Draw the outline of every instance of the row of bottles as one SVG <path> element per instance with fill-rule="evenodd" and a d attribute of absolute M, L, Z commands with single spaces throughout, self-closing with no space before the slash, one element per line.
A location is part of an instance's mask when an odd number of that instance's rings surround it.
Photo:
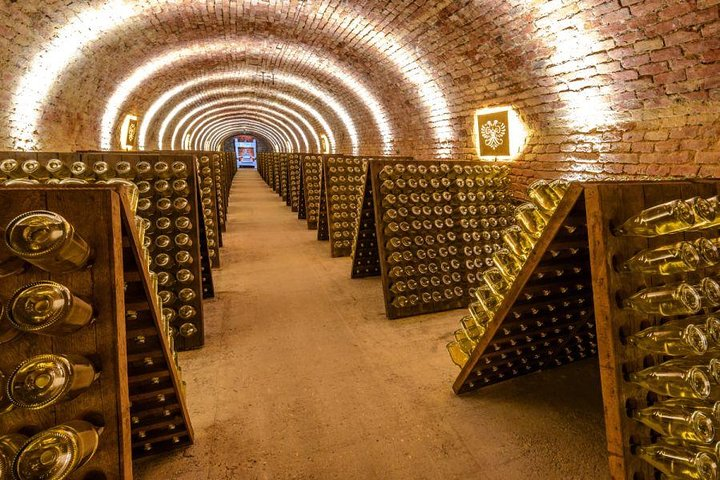
<path fill-rule="evenodd" d="M 303 168 L 304 188 L 307 221 L 309 225 L 317 225 L 319 218 L 319 211 L 321 196 L 322 157 L 312 156 L 308 156 L 304 158 L 302 168 Z"/>
<path fill-rule="evenodd" d="M 70 162 L 59 159 L 50 159 L 45 164 L 33 159 L 23 160 L 7 159 L 0 161 L 0 177 L 4 184 L 14 184 L 13 180 L 30 180 L 34 183 L 78 183 L 68 180 L 73 179 L 91 183 L 113 179 L 123 179 L 137 182 L 141 181 L 158 180 L 186 179 L 189 174 L 186 163 L 180 161 L 172 162 L 159 161 L 152 163 L 145 161 L 138 161 L 135 165 L 127 161 L 118 161 L 112 167 L 107 161 L 96 161 L 91 164 L 83 161 L 74 161 Z"/>
<path fill-rule="evenodd" d="M 354 237 L 357 224 L 363 188 L 365 184 L 365 171 L 368 163 L 356 157 L 330 157 L 326 160 L 327 178 L 327 194 L 331 249 L 333 256 L 344 256 L 350 254 L 354 243 Z"/>
<path fill-rule="evenodd" d="M 225 181 L 222 174 L 225 170 L 225 159 L 219 154 L 212 154 L 212 162 L 214 173 L 213 178 L 215 185 L 215 190 L 216 194 L 215 203 L 218 216 L 219 227 L 224 227 L 225 222 L 226 210 L 224 194 L 225 190 Z"/>
<path fill-rule="evenodd" d="M 213 262 L 218 256 L 218 240 L 216 236 L 215 212 L 217 212 L 216 204 L 217 200 L 213 187 L 214 181 L 212 177 L 212 170 L 209 157 L 201 156 L 199 162 L 199 169 L 201 180 L 200 198 L 201 200 L 201 210 L 205 226 L 205 232 L 208 250 L 208 255 Z"/>
<path fill-rule="evenodd" d="M 0 436 L 0 478 L 23 480 L 51 480 L 65 478 L 89 461 L 97 449 L 102 428 L 83 420 L 75 420 L 44 430 L 29 438 L 19 432 Z M 100 376 L 100 366 L 82 355 L 45 353 L 32 356 L 19 362 L 7 376 L 0 371 L 0 415 L 12 415 L 15 409 L 40 410 L 74 399 L 90 389 Z M 11 220 L 4 230 L 4 241 L 9 251 L 24 263 L 24 268 L 13 271 L 4 270 L 2 275 L 21 274 L 31 265 L 51 274 L 64 274 L 88 268 L 92 261 L 93 251 L 89 244 L 70 222 L 57 213 L 43 210 L 25 212 Z M 31 282 L 16 290 L 6 305 L 0 305 L 0 345 L 15 340 L 21 333 L 38 335 L 59 336 L 71 335 L 95 321 L 95 313 L 91 304 L 76 295 L 66 286 L 50 280 Z"/>
<path fill-rule="evenodd" d="M 288 158 L 289 164 L 290 195 L 290 205 L 293 211 L 297 210 L 299 206 L 300 189 L 302 188 L 300 181 L 301 177 L 300 173 L 301 163 L 301 159 L 299 154 L 289 154 Z"/>
<path fill-rule="evenodd" d="M 633 453 L 670 479 L 717 479 L 720 448 L 720 319 L 713 312 L 720 307 L 720 286 L 714 276 L 705 274 L 705 269 L 719 265 L 718 239 L 700 238 L 643 250 L 617 266 L 622 278 L 629 282 L 640 280 L 646 275 L 661 278 L 674 275 L 673 281 L 646 287 L 622 300 L 621 306 L 632 316 L 659 318 L 658 324 L 633 333 L 626 338 L 626 345 L 638 353 L 662 356 L 665 361 L 643 369 L 627 373 L 626 380 L 660 396 L 660 400 L 646 407 L 633 409 L 630 417 L 657 433 L 657 443 L 634 446 Z M 717 197 L 706 199 L 694 197 L 687 200 L 676 200 L 651 207 L 630 218 L 612 231 L 617 236 L 657 237 L 687 231 L 700 231 L 720 225 L 720 214 Z"/>
<path fill-rule="evenodd" d="M 454 338 L 446 347 L 453 362 L 461 368 L 465 365 L 480 339 L 484 336 L 506 293 L 515 280 L 566 192 L 570 184 L 563 180 L 547 181 L 537 180 L 528 187 L 528 197 L 532 200 L 517 207 L 514 216 L 515 224 L 502 231 L 502 244 L 494 248 L 490 257 L 492 264 L 485 268 L 478 276 L 480 286 L 474 289 L 475 300 L 469 306 L 469 315 L 464 316 L 459 323 L 461 328 L 455 331 Z"/>

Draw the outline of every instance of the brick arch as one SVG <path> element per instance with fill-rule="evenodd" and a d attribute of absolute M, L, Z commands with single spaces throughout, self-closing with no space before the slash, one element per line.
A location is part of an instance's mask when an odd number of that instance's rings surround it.
<path fill-rule="evenodd" d="M 241 118 L 253 118 L 257 120 L 266 120 L 270 122 L 290 136 L 295 146 L 295 151 L 305 151 L 309 148 L 306 135 L 302 132 L 297 130 L 283 119 L 279 117 L 273 112 L 263 112 L 251 107 L 239 107 L 236 111 L 220 113 L 213 115 L 206 119 L 199 129 L 198 136 L 204 138 L 208 129 L 218 122 L 223 120 Z M 203 149 L 200 147 L 196 147 L 194 143 L 190 150 Z"/>
<path fill-rule="evenodd" d="M 720 162 L 718 116 L 720 109 L 718 4 L 712 0 L 581 0 L 574 2 L 535 0 L 417 0 L 413 2 L 326 2 L 322 4 L 279 2 L 235 2 L 236 10 L 220 2 L 159 1 L 145 20 L 133 21 L 86 44 L 86 57 L 77 57 L 70 68 L 58 75 L 46 70 L 57 82 L 43 111 L 41 135 L 74 147 L 84 140 L 99 114 L 94 99 L 111 95 L 108 89 L 160 48 L 211 37 L 238 38 L 238 30 L 265 41 L 273 56 L 211 59 L 219 69 L 237 61 L 263 69 L 271 67 L 314 78 L 312 70 L 286 63 L 284 44 L 293 43 L 322 52 L 362 78 L 387 108 L 395 133 L 394 144 L 399 153 L 431 159 L 446 146 L 436 142 L 436 118 L 427 112 L 433 100 L 417 87 L 423 72 L 441 90 L 447 113 L 437 117 L 449 123 L 453 142 L 447 149 L 454 158 L 476 159 L 473 143 L 472 113 L 478 108 L 504 104 L 514 105 L 532 133 L 520 159 L 513 163 L 514 178 L 524 182 L 538 176 L 584 177 L 652 174 L 655 168 L 663 175 L 713 174 L 712 164 Z M 6 21 L 13 44 L 3 54 L 6 78 L 20 79 L 38 51 L 54 37 L 55 26 L 84 13 L 71 10 L 101 4 L 97 1 L 67 3 L 48 0 L 42 8 L 57 14 L 47 15 L 23 1 L 14 4 L 20 13 Z M 13 83 L 2 105 L 13 116 Z M 377 139 L 359 128 L 370 149 L 378 149 Z M 397 56 L 410 52 L 407 69 L 398 69 Z M 5 132 L 11 117 L 0 111 L 0 132 Z M 157 78 L 185 74 L 185 70 L 174 69 Z M 147 105 L 140 92 L 129 104 Z M 412 81 L 414 63 L 422 66 L 422 73 Z M 379 32 L 391 33 L 392 42 L 385 42 Z M 370 30 L 361 24 L 372 17 Z M 162 90 L 162 80 L 150 87 Z M 238 18 L 244 7 L 248 17 Z"/>
<path fill-rule="evenodd" d="M 263 103 L 258 103 L 255 99 L 249 98 L 239 100 L 234 100 L 230 102 L 222 100 L 218 102 L 209 102 L 198 107 L 191 123 L 189 122 L 179 137 L 183 139 L 187 138 L 193 147 L 198 148 L 195 142 L 198 138 L 202 125 L 202 121 L 222 112 L 230 112 L 237 111 L 240 106 L 262 107 Z M 303 117 L 298 114 L 297 118 L 302 123 L 292 122 L 296 131 L 300 131 L 307 141 L 308 146 L 306 151 L 311 152 L 315 151 L 319 152 L 321 148 L 321 143 L 319 135 L 313 126 Z M 275 113 L 281 115 L 281 118 L 289 122 L 293 120 L 281 110 L 276 109 Z M 182 145 L 183 148 L 188 148 L 188 145 Z"/>

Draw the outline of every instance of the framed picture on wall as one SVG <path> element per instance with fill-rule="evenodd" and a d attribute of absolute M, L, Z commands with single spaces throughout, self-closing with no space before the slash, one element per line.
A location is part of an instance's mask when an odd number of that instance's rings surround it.
<path fill-rule="evenodd" d="M 511 147 L 509 111 L 506 109 L 493 112 L 483 113 L 476 114 L 476 129 L 478 137 L 479 157 L 509 157 L 511 154 Z"/>

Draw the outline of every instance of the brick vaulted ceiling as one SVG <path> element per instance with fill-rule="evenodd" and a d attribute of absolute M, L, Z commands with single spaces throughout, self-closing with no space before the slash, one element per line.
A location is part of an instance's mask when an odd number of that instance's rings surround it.
<path fill-rule="evenodd" d="M 118 148 L 120 122 L 128 112 L 140 116 L 145 149 L 192 147 L 235 128 L 254 132 L 273 142 L 276 148 L 317 151 L 321 135 L 327 135 L 336 152 L 363 154 L 395 153 L 423 158 L 475 158 L 473 114 L 478 108 L 512 104 L 528 127 L 529 139 L 515 165 L 518 176 L 585 175 L 716 175 L 720 173 L 720 39 L 719 0 L 370 0 L 362 1 L 186 0 L 21 0 L 2 3 L 0 31 L 3 88 L 0 93 L 0 138 L 6 149 L 66 150 L 76 148 Z"/>

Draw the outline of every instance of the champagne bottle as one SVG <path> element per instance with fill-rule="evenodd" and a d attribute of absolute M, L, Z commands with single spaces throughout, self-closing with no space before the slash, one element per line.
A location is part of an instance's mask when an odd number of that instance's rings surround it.
<path fill-rule="evenodd" d="M 686 283 L 682 283 L 676 286 L 667 286 L 649 287 L 624 300 L 623 307 L 637 311 L 644 314 L 668 316 L 685 315 L 696 314 L 701 308 L 701 298 L 698 292 L 691 286 Z"/>
<path fill-rule="evenodd" d="M 26 177 L 24 173 L 20 167 L 20 163 L 14 159 L 7 159 L 0 162 L 0 175 L 6 179 L 17 179 Z"/>
<path fill-rule="evenodd" d="M 526 260 L 528 256 L 531 252 L 535 244 L 535 240 L 531 237 L 519 226 L 514 225 L 503 230 L 501 235 L 506 247 L 513 253 L 521 259 Z"/>
<path fill-rule="evenodd" d="M 109 165 L 104 161 L 98 161 L 93 163 L 92 169 L 95 177 L 98 180 L 106 180 L 111 177 L 111 173 Z"/>
<path fill-rule="evenodd" d="M 537 180 L 531 184 L 528 189 L 528 195 L 535 205 L 546 213 L 551 214 L 554 212 L 562 197 L 557 195 L 556 191 L 552 188 L 548 182 L 544 180 Z"/>
<path fill-rule="evenodd" d="M 66 178 L 70 176 L 70 168 L 62 160 L 58 159 L 50 159 L 47 163 L 45 167 L 48 173 L 51 178 L 60 179 Z"/>
<path fill-rule="evenodd" d="M 704 229 L 705 228 L 714 221 L 719 212 L 715 208 L 714 204 L 700 197 L 693 197 L 684 201 L 690 206 L 694 216 L 694 223 L 692 230 Z"/>
<path fill-rule="evenodd" d="M 630 381 L 658 394 L 672 397 L 706 399 L 710 396 L 711 388 L 711 380 L 707 372 L 699 368 L 668 364 L 666 362 L 656 366 L 650 367 L 629 374 Z"/>
<path fill-rule="evenodd" d="M 104 430 L 84 420 L 72 420 L 39 433 L 28 440 L 15 457 L 12 468 L 14 478 L 23 479 L 62 479 L 67 478 L 75 471 L 87 463 L 98 449 L 99 437 Z"/>
<path fill-rule="evenodd" d="M 149 162 L 145 161 L 136 162 L 135 169 L 136 174 L 135 179 L 138 180 L 144 180 L 146 181 L 152 179 L 154 174 L 152 166 Z"/>
<path fill-rule="evenodd" d="M 515 218 L 517 222 L 526 232 L 531 238 L 539 239 L 547 225 L 547 218 L 533 203 L 525 203 L 516 208 Z"/>
<path fill-rule="evenodd" d="M 701 268 L 710 267 L 720 263 L 720 250 L 717 245 L 707 238 L 702 237 L 692 242 L 692 243 L 698 252 L 700 259 L 699 267 Z"/>
<path fill-rule="evenodd" d="M 717 479 L 718 469 L 716 461 L 709 455 L 705 453 L 697 453 L 687 448 L 670 446 L 661 444 L 647 445 L 638 447 L 635 454 L 661 472 L 673 479 L 713 480 Z"/>
<path fill-rule="evenodd" d="M 618 236 L 632 236 L 653 237 L 677 232 L 689 229 L 695 224 L 695 217 L 693 210 L 689 204 L 681 200 L 676 200 L 655 206 L 644 210 L 637 215 L 632 217 L 627 220 L 620 226 L 614 229 L 614 234 Z"/>
<path fill-rule="evenodd" d="M 453 363 L 457 365 L 458 367 L 463 368 L 469 359 L 469 355 L 461 345 L 458 341 L 455 340 L 448 343 L 446 347 Z"/>
<path fill-rule="evenodd" d="M 507 249 L 503 249 L 492 254 L 492 260 L 494 264 L 505 278 L 506 282 L 510 284 L 521 271 L 524 261 Z"/>
<path fill-rule="evenodd" d="M 30 357 L 18 365 L 8 379 L 7 393 L 12 403 L 19 407 L 32 410 L 38 410 L 75 398 L 87 390 L 99 378 L 99 373 L 89 360 L 79 355 L 58 355 L 47 354 Z"/>
<path fill-rule="evenodd" d="M 645 425 L 664 436 L 677 438 L 689 443 L 708 444 L 715 438 L 716 432 L 712 419 L 704 413 L 697 410 L 689 413 L 680 407 L 662 406 L 656 405 L 633 411 L 633 419 Z"/>
<path fill-rule="evenodd" d="M 653 249 L 647 249 L 640 252 L 634 256 L 622 265 L 621 271 L 647 274 L 670 275 L 678 273 L 688 272 L 696 270 L 700 264 L 700 257 L 698 252 L 694 245 L 689 242 L 683 241 L 675 244 Z"/>
<path fill-rule="evenodd" d="M 116 163 L 114 168 L 116 177 L 129 180 L 133 180 L 135 177 L 135 173 L 130 162 L 124 161 L 120 161 Z"/>
<path fill-rule="evenodd" d="M 26 285 L 15 292 L 9 301 L 8 317 L 13 327 L 24 332 L 29 332 L 42 335 L 66 335 L 77 331 L 90 323 L 94 320 L 92 306 L 72 294 L 68 288 L 60 284 L 50 281 L 41 281 Z"/>
<path fill-rule="evenodd" d="M 187 323 L 182 324 L 179 329 L 178 331 L 180 335 L 186 338 L 188 338 L 194 336 L 198 331 L 197 327 L 193 323 L 189 322 L 185 322 Z"/>
<path fill-rule="evenodd" d="M 94 176 L 92 170 L 88 165 L 81 161 L 76 161 L 71 164 L 70 169 L 72 177 L 75 178 L 85 180 L 94 180 Z"/>
<path fill-rule="evenodd" d="M 502 296 L 509 289 L 510 285 L 506 278 L 497 267 L 486 269 L 482 276 L 482 277 L 486 284 L 495 295 Z"/>
<path fill-rule="evenodd" d="M 176 161 L 171 164 L 171 168 L 172 176 L 179 179 L 186 179 L 188 176 L 188 172 L 187 167 L 185 163 L 180 161 Z"/>
<path fill-rule="evenodd" d="M 21 170 L 25 178 L 36 180 L 43 180 L 48 177 L 48 173 L 37 160 L 31 159 L 22 162 L 21 166 Z"/>
<path fill-rule="evenodd" d="M 476 321 L 472 315 L 467 315 L 462 318 L 460 322 L 461 326 L 467 337 L 475 341 L 477 341 L 485 334 L 486 330 L 486 324 L 480 324 Z"/>
<path fill-rule="evenodd" d="M 662 325 L 649 327 L 633 335 L 628 338 L 629 343 L 639 348 L 653 353 L 671 356 L 694 355 L 700 355 L 705 353 L 708 348 L 708 340 L 704 332 L 700 330 L 697 326 L 693 324 L 685 325 L 681 322 L 669 322 Z"/>
<path fill-rule="evenodd" d="M 156 178 L 164 179 L 168 179 L 172 177 L 172 172 L 168 163 L 164 161 L 157 161 L 153 166 L 154 173 Z"/>
<path fill-rule="evenodd" d="M 8 379 L 1 370 L 0 372 L 0 415 L 8 412 L 14 408 L 14 404 L 10 399 L 7 394 L 7 389 Z M 0 454 L 2 453 L 0 449 Z M 2 461 L 0 458 L 0 462 Z M 1 478 L 5 477 L 0 477 Z"/>
<path fill-rule="evenodd" d="M 12 478 L 11 472 L 13 460 L 22 447 L 28 440 L 27 436 L 18 433 L 14 433 L 0 436 L 0 479 L 7 480 Z"/>
<path fill-rule="evenodd" d="M 91 251 L 86 241 L 77 233 L 72 225 L 61 216 L 53 212 L 41 210 L 35 210 L 17 216 L 9 223 L 5 232 L 5 242 L 13 254 L 42 269 L 54 273 L 66 273 L 84 268 L 91 256 Z"/>

